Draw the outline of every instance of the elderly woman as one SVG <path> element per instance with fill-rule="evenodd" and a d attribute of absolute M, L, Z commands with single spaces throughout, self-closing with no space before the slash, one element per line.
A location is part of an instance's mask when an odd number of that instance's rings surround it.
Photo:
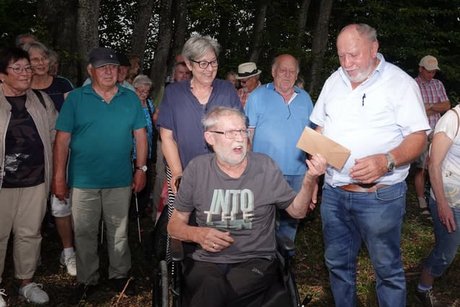
<path fill-rule="evenodd" d="M 33 71 L 31 88 L 43 91 L 48 94 L 53 101 L 56 108 L 59 112 L 68 93 L 73 90 L 73 84 L 68 80 L 59 76 L 54 76 L 51 70 L 51 57 L 53 52 L 40 42 L 32 42 L 32 43 L 25 45 L 24 48 L 29 54 L 31 64 Z"/>
<path fill-rule="evenodd" d="M 16 48 L 7 48 L 0 51 L 0 137 L 0 201 L 0 283 L 3 273 L 6 253 L 10 232 L 14 233 L 13 248 L 15 275 L 20 281 L 19 294 L 31 303 L 38 304 L 48 303 L 49 299 L 47 293 L 42 290 L 42 286 L 32 281 L 40 254 L 41 235 L 40 231 L 41 225 L 46 209 L 46 200 L 48 195 L 51 178 L 52 153 L 51 146 L 54 139 L 54 128 L 57 113 L 52 102 L 47 95 L 37 96 L 31 89 L 32 69 L 27 51 Z M 0 294 L 0 306 L 6 306 L 4 299 Z"/>
<path fill-rule="evenodd" d="M 149 205 L 150 196 L 153 186 L 152 158 L 155 151 L 155 134 L 153 117 L 155 112 L 155 108 L 153 102 L 149 97 L 152 85 L 151 79 L 147 76 L 142 74 L 135 77 L 132 84 L 135 89 L 136 93 L 140 100 L 145 116 L 147 124 L 146 128 L 148 137 L 147 172 L 147 180 L 145 188 L 137 194 L 139 204 L 142 213 Z M 136 146 L 134 146 L 133 157 L 133 165 L 137 165 L 135 160 L 136 156 Z"/>
<path fill-rule="evenodd" d="M 434 282 L 434 278 L 440 277 L 453 261 L 456 255 L 460 242 L 460 229 L 458 228 L 460 224 L 460 139 L 459 132 L 460 120 L 459 116 L 460 112 L 460 107 L 458 104 L 452 111 L 448 111 L 438 122 L 435 128 L 428 167 L 432 189 L 429 205 L 433 219 L 435 239 L 435 246 L 423 264 L 423 269 L 416 294 L 418 299 L 426 306 L 435 306 L 435 298 L 432 292 L 432 286 Z"/>
<path fill-rule="evenodd" d="M 45 45 L 39 42 L 33 42 L 24 46 L 24 49 L 28 52 L 33 72 L 32 79 L 31 88 L 45 92 L 52 100 L 56 108 L 59 112 L 69 91 L 74 89 L 69 80 L 58 76 L 54 76 L 51 71 L 51 62 L 50 57 L 52 53 Z M 56 228 L 62 243 L 63 249 L 60 255 L 60 262 L 61 266 L 65 267 L 68 274 L 72 276 L 76 276 L 76 262 L 73 238 L 73 233 L 71 215 L 71 208 L 69 203 L 61 202 L 55 198 L 52 198 L 51 207 L 51 213 L 54 217 Z"/>
<path fill-rule="evenodd" d="M 169 193 L 168 203 L 172 205 L 175 193 L 177 193 L 176 185 L 189 161 L 195 157 L 210 151 L 204 139 L 204 132 L 201 122 L 204 115 L 210 110 L 217 106 L 224 106 L 242 109 L 236 90 L 230 82 L 224 80 L 216 79 L 220 46 L 217 41 L 208 36 L 195 35 L 188 39 L 183 48 L 182 52 L 186 65 L 192 73 L 192 79 L 173 83 L 166 87 L 157 124 L 159 128 L 162 141 L 162 150 L 167 163 L 167 173 Z"/>

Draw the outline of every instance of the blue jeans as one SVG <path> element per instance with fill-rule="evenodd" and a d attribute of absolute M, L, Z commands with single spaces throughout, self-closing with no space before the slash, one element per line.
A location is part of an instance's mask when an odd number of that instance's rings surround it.
<path fill-rule="evenodd" d="M 276 227 L 276 232 L 284 237 L 288 238 L 294 242 L 296 234 L 298 224 L 298 220 L 293 218 L 284 210 L 278 210 L 278 219 Z M 284 178 L 288 183 L 293 190 L 298 193 L 301 188 L 304 176 L 302 175 L 284 175 Z"/>
<path fill-rule="evenodd" d="M 456 225 L 456 231 L 449 233 L 444 225 L 440 222 L 437 209 L 436 202 L 431 196 L 429 202 L 430 211 L 433 219 L 435 239 L 435 246 L 427 258 L 424 263 L 424 268 L 434 277 L 440 277 L 444 272 L 452 263 L 456 255 L 458 248 L 460 245 L 460 208 L 452 208 Z"/>
<path fill-rule="evenodd" d="M 357 257 L 363 240 L 366 245 L 376 276 L 376 291 L 380 307 L 406 307 L 406 284 L 400 250 L 400 245 L 402 222 L 405 212 L 406 186 L 405 181 L 371 193 L 349 192 L 325 184 L 323 188 L 321 212 L 326 265 L 329 271 L 330 283 L 336 306 L 357 306 L 356 283 L 356 269 Z"/>

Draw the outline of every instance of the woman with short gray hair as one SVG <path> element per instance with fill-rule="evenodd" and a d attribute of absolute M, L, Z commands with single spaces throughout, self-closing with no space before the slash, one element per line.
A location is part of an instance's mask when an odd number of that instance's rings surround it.
<path fill-rule="evenodd" d="M 167 164 L 167 173 L 169 193 L 168 202 L 172 207 L 177 191 L 176 184 L 182 175 L 183 170 L 194 157 L 210 152 L 204 138 L 204 132 L 201 122 L 203 116 L 210 110 L 217 106 L 224 106 L 237 108 L 242 111 L 242 107 L 234 87 L 230 82 L 216 78 L 218 67 L 218 57 L 220 50 L 220 45 L 216 40 L 208 36 L 194 35 L 185 43 L 182 53 L 185 59 L 185 63 L 192 73 L 192 79 L 173 83 L 166 87 L 157 124 L 162 141 L 162 148 Z"/>
<path fill-rule="evenodd" d="M 220 53 L 220 44 L 214 39 L 209 36 L 194 35 L 185 43 L 182 52 L 182 54 L 186 59 L 191 60 L 204 56 L 208 51 L 212 50 L 217 58 Z"/>
<path fill-rule="evenodd" d="M 147 76 L 142 74 L 137 76 L 136 76 L 133 81 L 133 87 L 136 88 L 144 85 L 149 87 L 149 91 L 152 85 L 153 84 L 151 79 Z"/>
<path fill-rule="evenodd" d="M 152 158 L 155 151 L 156 139 L 154 127 L 154 119 L 155 107 L 149 96 L 151 91 L 152 81 L 148 76 L 141 74 L 134 78 L 133 82 L 133 86 L 137 95 L 140 100 L 147 124 L 146 128 L 148 144 L 147 163 L 146 161 L 147 169 L 147 180 L 144 189 L 137 193 L 138 204 L 140 212 L 145 213 L 146 209 L 150 207 L 150 195 L 153 188 L 153 181 L 152 183 L 153 175 L 153 163 Z M 134 143 L 132 157 L 133 165 L 137 165 L 136 160 L 137 153 L 136 152 L 135 139 L 133 138 Z"/>

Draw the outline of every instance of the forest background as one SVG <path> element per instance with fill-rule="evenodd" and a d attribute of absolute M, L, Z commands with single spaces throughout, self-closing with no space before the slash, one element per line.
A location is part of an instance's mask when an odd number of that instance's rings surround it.
<path fill-rule="evenodd" d="M 278 0 L 210 0 L 206 1 L 190 0 L 0 0 L 0 46 L 13 45 L 16 34 L 33 33 L 43 42 L 59 53 L 61 60 L 60 74 L 70 79 L 74 84 L 79 85 L 86 77 L 87 53 L 95 46 L 107 46 L 141 58 L 143 72 L 149 75 L 154 82 L 153 98 L 157 96 L 172 68 L 174 56 L 180 52 L 184 42 L 194 33 L 209 35 L 217 39 L 223 48 L 219 58 L 219 75 L 222 79 L 229 70 L 236 71 L 239 63 L 254 60 L 263 72 L 261 78 L 264 83 L 271 80 L 270 68 L 273 58 L 279 53 L 291 53 L 300 60 L 301 75 L 305 80 L 306 88 L 315 100 L 325 80 L 338 66 L 335 44 L 337 33 L 344 25 L 354 22 L 368 23 L 377 29 L 381 51 L 387 60 L 399 66 L 415 77 L 418 71 L 418 62 L 423 55 L 431 54 L 438 58 L 441 70 L 437 77 L 444 81 L 449 97 L 454 105 L 458 102 L 460 94 L 460 0 Z"/>
<path fill-rule="evenodd" d="M 152 96 L 156 98 L 172 68 L 174 56 L 179 53 L 184 42 L 194 33 L 210 35 L 218 40 L 222 47 L 219 63 L 219 77 L 224 78 L 227 71 L 236 70 L 239 63 L 255 60 L 262 72 L 262 83 L 271 81 L 270 68 L 273 58 L 279 53 L 291 53 L 300 60 L 301 74 L 306 81 L 306 90 L 316 99 L 325 80 L 339 66 L 335 45 L 337 33 L 344 25 L 354 22 L 368 23 L 377 29 L 381 51 L 387 60 L 399 66 L 412 76 L 417 76 L 419 59 L 428 54 L 438 57 L 441 70 L 436 76 L 444 82 L 452 104 L 457 104 L 460 98 L 460 0 L 253 0 L 136 0 L 0 0 L 0 46 L 13 45 L 16 34 L 31 33 L 60 54 L 61 64 L 59 73 L 79 86 L 86 77 L 87 53 L 95 46 L 107 46 L 141 58 L 143 72 L 151 76 L 155 86 Z M 302 295 L 313 294 L 312 306 L 333 306 L 324 262 L 320 220 L 314 217 L 300 229 L 297 243 L 296 269 L 298 285 Z M 407 306 L 418 306 L 413 297 L 420 269 L 419 264 L 433 246 L 432 223 L 418 212 L 411 184 L 403 233 L 402 248 L 409 293 Z M 55 235 L 44 239 L 43 251 L 52 256 L 42 258 L 44 262 L 37 275 L 37 281 L 45 284 L 55 306 L 67 306 L 74 280 L 64 274 L 57 264 L 60 248 Z M 129 299 L 123 299 L 123 306 L 147 306 L 151 299 L 150 292 L 151 261 L 145 261 L 142 247 L 134 245 L 133 275 L 137 278 L 139 295 Z M 455 261 L 448 274 L 437 282 L 436 294 L 446 306 L 460 306 L 460 261 Z M 374 273 L 364 250 L 360 256 L 358 285 L 359 306 L 376 306 Z M 93 303 L 84 306 L 112 306 L 115 300 L 109 293 L 101 292 Z M 26 306 L 13 293 L 9 299 L 11 306 Z M 151 219 L 144 219 L 145 234 L 153 225 Z M 11 256 L 7 268 L 7 276 L 12 276 Z M 13 288 L 13 281 L 8 279 L 8 288 Z M 131 234 L 137 233 L 133 222 Z"/>

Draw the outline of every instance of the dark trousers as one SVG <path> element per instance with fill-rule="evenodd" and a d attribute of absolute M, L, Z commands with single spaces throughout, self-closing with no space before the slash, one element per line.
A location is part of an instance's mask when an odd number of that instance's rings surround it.
<path fill-rule="evenodd" d="M 233 264 L 219 264 L 195 261 L 187 257 L 184 263 L 184 268 L 186 296 L 185 302 L 189 302 L 189 307 L 224 307 L 261 306 L 267 291 L 274 282 L 277 282 L 279 262 L 275 259 L 271 260 L 263 259 L 252 259 L 244 262 Z"/>

